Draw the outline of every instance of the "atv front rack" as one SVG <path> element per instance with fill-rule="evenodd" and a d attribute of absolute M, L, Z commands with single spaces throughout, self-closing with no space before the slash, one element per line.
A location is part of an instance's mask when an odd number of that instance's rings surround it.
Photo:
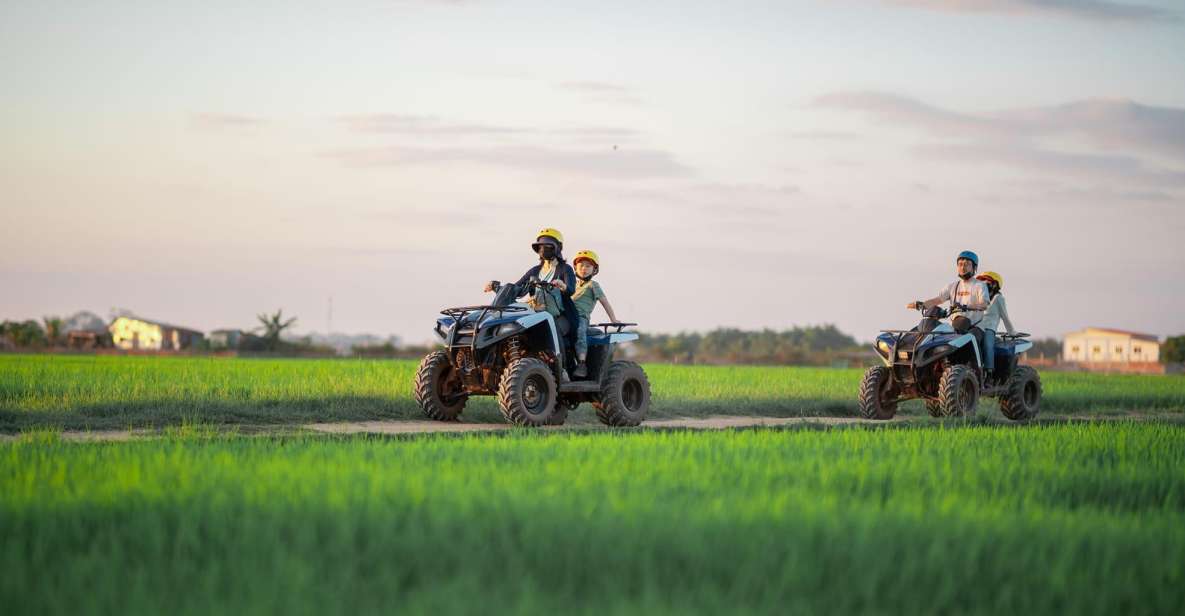
<path fill-rule="evenodd" d="M 442 315 L 458 320 L 467 313 L 475 311 L 482 311 L 483 314 L 494 311 L 503 312 L 515 312 L 526 311 L 527 307 L 515 305 L 504 306 L 482 305 L 468 306 L 447 308 L 440 311 Z"/>
<path fill-rule="evenodd" d="M 637 326 L 637 323 L 613 322 L 590 324 L 591 327 L 606 328 L 606 332 L 609 327 L 616 328 L 616 333 L 621 333 L 625 327 Z"/>

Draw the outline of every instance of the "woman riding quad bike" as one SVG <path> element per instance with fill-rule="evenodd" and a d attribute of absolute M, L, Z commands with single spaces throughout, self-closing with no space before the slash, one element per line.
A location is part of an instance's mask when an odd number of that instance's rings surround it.
<path fill-rule="evenodd" d="M 491 304 L 443 309 L 434 329 L 445 349 L 431 352 L 419 363 L 414 386 L 415 398 L 428 418 L 444 421 L 457 421 L 470 395 L 497 395 L 499 408 L 507 421 L 524 426 L 558 425 L 564 423 L 568 412 L 583 402 L 591 402 L 601 422 L 611 426 L 636 426 L 644 420 L 650 401 L 650 387 L 643 368 L 632 362 L 613 359 L 617 344 L 638 339 L 638 334 L 623 329 L 633 323 L 604 323 L 588 331 L 588 365 L 585 377 L 569 377 L 577 361 L 571 334 L 573 321 L 567 320 L 565 306 L 575 308 L 564 291 L 574 288 L 572 269 L 559 257 L 562 237 L 553 229 L 544 229 L 534 245 L 542 261 L 515 284 L 487 283 L 486 290 L 497 292 Z M 529 306 L 514 301 L 524 295 L 532 298 Z"/>

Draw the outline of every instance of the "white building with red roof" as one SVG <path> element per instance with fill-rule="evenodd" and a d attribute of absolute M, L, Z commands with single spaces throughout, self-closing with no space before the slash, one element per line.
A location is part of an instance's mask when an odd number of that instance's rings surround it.
<path fill-rule="evenodd" d="M 1067 362 L 1084 363 L 1154 363 L 1159 361 L 1159 338 L 1154 335 L 1109 328 L 1088 327 L 1082 330 L 1064 335 L 1063 360 Z"/>

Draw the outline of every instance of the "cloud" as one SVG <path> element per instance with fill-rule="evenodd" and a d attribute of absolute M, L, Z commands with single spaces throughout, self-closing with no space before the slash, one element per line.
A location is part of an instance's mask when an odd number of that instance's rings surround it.
<path fill-rule="evenodd" d="M 1180 13 L 1154 6 L 1101 0 L 880 0 L 884 3 L 927 10 L 955 13 L 983 13 L 1013 15 L 1049 15 L 1107 22 L 1178 22 L 1182 19 Z"/>
<path fill-rule="evenodd" d="M 808 130 L 810 131 L 792 131 L 785 133 L 788 138 L 798 140 L 821 141 L 849 141 L 857 139 L 858 135 L 854 132 L 840 131 Z"/>
<path fill-rule="evenodd" d="M 527 128 L 478 124 L 446 124 L 434 117 L 386 113 L 377 114 L 361 114 L 342 116 L 339 120 L 352 131 L 374 133 L 424 135 L 439 136 L 499 136 L 529 134 L 537 131 Z"/>
<path fill-rule="evenodd" d="M 679 162 L 668 152 L 650 149 L 619 149 L 575 150 L 527 146 L 511 146 L 470 148 L 462 147 L 433 148 L 394 146 L 389 147 L 344 149 L 326 153 L 327 157 L 337 160 L 346 166 L 364 168 L 449 163 L 467 163 L 509 168 L 522 171 L 563 173 L 594 178 L 631 179 L 686 177 L 694 174 L 692 170 Z"/>
<path fill-rule="evenodd" d="M 822 109 L 863 113 L 882 125 L 905 128 L 939 140 L 912 146 L 913 155 L 929 161 L 975 164 L 988 163 L 1028 172 L 1082 180 L 1100 180 L 1169 189 L 1185 188 L 1185 173 L 1178 168 L 1185 159 L 1185 109 L 1149 106 L 1126 100 L 1094 99 L 1059 105 L 967 114 L 940 108 L 908 97 L 879 92 L 838 92 L 815 98 L 812 105 Z"/>
<path fill-rule="evenodd" d="M 1144 105 L 1129 100 L 1093 99 L 1052 106 L 1016 109 L 980 114 L 961 113 L 942 109 L 907 97 L 879 92 L 838 92 L 817 97 L 812 104 L 819 108 L 863 112 L 882 124 L 915 128 L 937 137 L 1005 141 L 1060 136 L 1078 138 L 1091 145 L 1111 149 L 1120 148 L 1185 160 L 1185 109 Z"/>
<path fill-rule="evenodd" d="M 1045 148 L 1013 144 L 927 144 L 913 147 L 913 151 L 922 158 L 938 162 L 982 163 L 987 162 L 999 164 L 1024 171 L 1039 172 L 1071 178 L 1091 178 L 1095 180 L 1107 179 L 1119 182 L 1131 182 L 1160 187 L 1185 187 L 1185 172 L 1171 171 L 1152 167 L 1134 157 L 1119 155 L 1104 155 L 1061 152 Z"/>
<path fill-rule="evenodd" d="M 262 118 L 247 115 L 203 112 L 201 113 L 191 113 L 189 117 L 191 127 L 198 130 L 227 131 L 252 129 L 266 124 Z"/>
<path fill-rule="evenodd" d="M 589 81 L 559 83 L 557 87 L 566 91 L 578 94 L 587 102 L 631 105 L 641 105 L 643 101 L 637 95 L 633 89 L 623 85 L 605 82 Z"/>
<path fill-rule="evenodd" d="M 632 141 L 642 135 L 639 131 L 623 127 L 597 126 L 555 128 L 542 128 L 481 124 L 461 124 L 444 122 L 436 117 L 389 113 L 344 115 L 338 118 L 339 122 L 352 131 L 376 134 L 389 134 L 425 137 L 491 137 L 496 138 L 526 136 L 555 137 L 569 138 L 582 143 L 616 143 Z"/>

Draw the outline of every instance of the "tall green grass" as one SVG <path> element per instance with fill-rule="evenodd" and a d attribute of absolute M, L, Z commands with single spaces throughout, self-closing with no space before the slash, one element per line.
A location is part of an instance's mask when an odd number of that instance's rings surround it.
<path fill-rule="evenodd" d="M 423 418 L 411 395 L 416 362 L 373 360 L 279 360 L 155 357 L 0 355 L 0 431 L 12 431 L 48 425 L 72 429 L 156 426 L 192 422 L 270 424 L 344 420 Z M 697 416 L 712 414 L 782 416 L 855 415 L 860 370 L 795 367 L 723 367 L 646 365 L 654 393 L 652 417 Z M 1171 377 L 1044 373 L 1046 413 L 1120 413 L 1130 411 L 1185 412 L 1185 378 Z M 468 420 L 501 421 L 492 398 L 472 398 L 464 414 Z M 573 422 L 592 421 L 587 407 L 571 416 Z M 904 404 L 904 413 L 921 413 L 919 402 Z M 981 408 L 994 413 L 995 402 L 986 399 Z"/>
<path fill-rule="evenodd" d="M 1185 590 L 1185 427 L 1167 423 L 771 430 L 712 432 L 509 433 L 502 436 L 426 436 L 417 438 L 227 437 L 199 433 L 125 443 L 71 443 L 43 431 L 0 445 L 0 603 L 8 613 L 374 613 L 380 611 L 654 613 L 1179 613 Z"/>

